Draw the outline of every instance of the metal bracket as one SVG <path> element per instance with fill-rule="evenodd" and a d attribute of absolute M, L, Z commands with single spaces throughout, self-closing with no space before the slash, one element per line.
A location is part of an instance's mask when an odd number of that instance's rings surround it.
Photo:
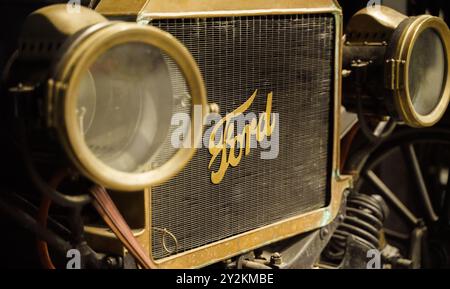
<path fill-rule="evenodd" d="M 398 90 L 403 88 L 404 86 L 403 75 L 404 77 L 404 69 L 407 61 L 395 59 L 388 59 L 390 60 L 386 60 L 385 71 L 386 78 L 385 81 L 385 86 L 387 89 L 394 90 Z"/>

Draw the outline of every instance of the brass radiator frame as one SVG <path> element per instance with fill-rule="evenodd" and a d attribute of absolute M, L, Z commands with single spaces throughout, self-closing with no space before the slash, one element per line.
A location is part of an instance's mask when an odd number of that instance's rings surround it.
<path fill-rule="evenodd" d="M 326 207 L 290 218 L 178 254 L 154 261 L 161 268 L 199 268 L 240 254 L 262 246 L 328 225 L 337 215 L 346 190 L 352 185 L 352 177 L 339 175 L 340 137 L 341 81 L 343 32 L 342 11 L 336 0 L 323 0 L 311 1 L 305 0 L 283 1 L 257 0 L 250 1 L 232 0 L 228 1 L 216 0 L 203 1 L 187 0 L 148 0 L 102 0 L 96 10 L 108 18 L 126 18 L 145 24 L 154 19 L 243 16 L 266 15 L 313 14 L 333 14 L 336 24 L 335 51 L 333 127 L 332 164 L 331 183 L 330 187 L 331 195 L 329 203 Z M 151 219 L 151 187 L 142 193 L 145 204 L 139 210 L 141 217 L 145 218 L 145 226 L 136 230 L 135 235 L 151 256 L 152 232 Z M 113 234 L 105 229 L 96 227 L 86 227 L 86 234 L 93 247 L 116 252 L 123 250 Z M 131 198 L 128 205 L 133 206 Z"/>

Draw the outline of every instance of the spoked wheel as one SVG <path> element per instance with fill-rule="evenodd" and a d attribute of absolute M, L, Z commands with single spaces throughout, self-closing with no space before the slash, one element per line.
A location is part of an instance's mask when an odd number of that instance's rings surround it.
<path fill-rule="evenodd" d="M 383 196 L 390 209 L 390 214 L 386 221 L 384 230 L 387 241 L 401 250 L 402 255 L 412 260 L 412 268 L 450 267 L 450 179 L 449 175 L 450 161 L 450 129 L 433 129 L 420 130 L 414 129 L 406 129 L 394 134 L 371 153 L 362 171 L 356 186 L 357 191 L 364 193 L 375 193 Z"/>

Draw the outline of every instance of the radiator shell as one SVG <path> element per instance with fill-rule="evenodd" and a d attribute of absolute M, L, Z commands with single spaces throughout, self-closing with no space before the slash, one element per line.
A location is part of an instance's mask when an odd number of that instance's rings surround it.
<path fill-rule="evenodd" d="M 280 113 L 281 128 L 280 145 L 280 160 L 260 160 L 259 149 L 252 150 L 251 155 L 243 158 L 238 167 L 229 169 L 222 183 L 215 185 L 211 184 L 207 163 L 209 159 L 207 151 L 199 150 L 190 164 L 175 178 L 158 187 L 152 188 L 145 192 L 145 228 L 137 234 L 139 239 L 162 268 L 194 268 L 203 266 L 276 241 L 326 225 L 335 217 L 340 206 L 344 190 L 350 186 L 350 177 L 340 176 L 338 170 L 341 49 L 342 41 L 342 12 L 334 0 L 312 1 L 301 0 L 291 1 L 149 1 L 141 5 L 103 0 L 97 10 L 110 18 L 135 20 L 143 24 L 153 25 L 171 33 L 184 43 L 196 59 L 203 74 L 208 89 L 208 101 L 218 103 L 222 112 L 228 112 L 241 104 L 258 88 L 258 95 L 251 110 L 256 113 L 263 112 L 267 94 L 273 91 L 274 111 Z M 155 228 L 166 229 L 177 237 L 179 244 L 178 253 L 168 256 L 162 248 L 161 235 L 155 232 Z M 241 35 L 256 31 L 253 43 Z M 208 40 L 218 40 L 220 36 L 224 45 L 211 44 Z M 184 24 L 196 24 L 182 32 L 179 27 Z M 303 147 L 304 153 L 300 157 L 294 153 Z M 248 176 L 255 181 L 238 182 Z M 250 21 L 254 21 L 254 27 L 247 28 Z M 299 112 L 303 112 L 299 119 L 293 116 Z M 218 27 L 207 30 L 215 23 Z M 290 127 L 283 131 L 284 124 Z"/>
<path fill-rule="evenodd" d="M 199 148 L 191 161 L 184 170 L 168 182 L 152 189 L 152 223 L 155 228 L 165 229 L 176 237 L 179 253 L 192 249 L 286 219 L 290 217 L 325 207 L 328 199 L 332 149 L 332 117 L 334 82 L 335 18 L 330 14 L 290 15 L 249 16 L 197 19 L 154 20 L 148 24 L 169 32 L 186 45 L 200 67 L 207 89 L 208 101 L 218 104 L 222 116 L 233 111 L 258 90 L 254 101 L 248 110 L 257 116 L 265 111 L 268 93 L 273 93 L 272 112 L 279 114 L 278 122 L 279 140 L 278 157 L 267 160 L 261 159 L 261 147 L 253 148 L 248 156 L 243 156 L 237 168 L 228 168 L 225 176 L 219 184 L 211 182 L 211 172 L 219 169 L 220 159 L 215 160 L 213 168 L 207 169 L 212 156 L 207 148 Z M 154 231 L 152 247 L 154 258 L 168 257 L 162 245 L 162 230 Z M 182 95 L 189 92 L 177 87 L 175 91 Z M 176 250 L 171 238 L 166 238 L 172 243 L 170 251 Z M 174 77 L 173 84 L 177 86 L 178 78 Z"/>

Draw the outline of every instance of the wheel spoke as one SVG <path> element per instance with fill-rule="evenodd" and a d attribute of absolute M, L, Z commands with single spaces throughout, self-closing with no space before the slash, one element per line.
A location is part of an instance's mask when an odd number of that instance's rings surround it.
<path fill-rule="evenodd" d="M 366 174 L 368 179 L 374 187 L 392 203 L 398 210 L 400 212 L 415 226 L 419 221 L 417 218 L 387 186 L 372 170 L 368 170 Z"/>
<path fill-rule="evenodd" d="M 397 239 L 403 241 L 408 241 L 410 238 L 411 237 L 407 234 L 390 229 L 386 228 L 383 229 L 386 235 L 386 236 Z"/>
<path fill-rule="evenodd" d="M 407 164 L 412 170 L 417 183 L 421 199 L 425 207 L 428 219 L 434 222 L 438 221 L 438 217 L 433 208 L 429 193 L 427 189 L 417 156 L 416 152 L 412 144 L 408 144 L 408 145 L 404 147 L 403 151 Z"/>

